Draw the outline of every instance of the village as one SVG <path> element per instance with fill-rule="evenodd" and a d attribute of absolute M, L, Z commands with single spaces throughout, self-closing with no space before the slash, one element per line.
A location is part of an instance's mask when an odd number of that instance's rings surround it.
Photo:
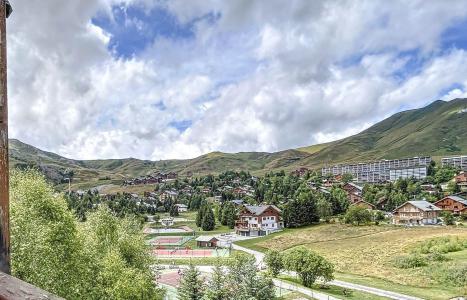
<path fill-rule="evenodd" d="M 467 218 L 467 156 L 443 158 L 438 165 L 430 157 L 422 157 L 325 167 L 318 172 L 303 167 L 287 174 L 283 172 L 267 174 L 263 177 L 251 175 L 247 172 L 227 172 L 216 176 L 188 177 L 180 178 L 174 173 L 167 174 L 161 173 L 126 180 L 122 186 L 123 194 L 103 195 L 95 191 L 73 193 L 79 200 L 87 197 L 87 201 L 119 203 L 125 199 L 125 205 L 108 206 L 117 210 L 126 206 L 133 206 L 133 211 L 145 217 L 144 232 L 147 244 L 159 264 L 160 274 L 157 281 L 169 290 L 175 300 L 185 266 L 193 264 L 202 269 L 220 263 L 226 263 L 236 252 L 246 252 L 256 257 L 258 269 L 268 268 L 263 258 L 266 250 L 276 247 L 271 242 L 278 238 L 281 245 L 287 245 L 283 238 L 290 239 L 290 246 L 294 248 L 293 233 L 300 236 L 309 231 L 333 230 L 328 236 L 339 236 L 352 228 L 364 235 L 369 230 L 374 234 L 395 234 L 409 228 L 419 234 L 418 241 L 435 241 L 444 236 L 466 239 L 467 232 L 464 228 Z M 139 193 L 124 193 L 125 188 L 137 186 L 154 187 Z M 411 232 L 401 244 L 416 245 L 410 240 Z M 303 239 L 311 242 L 313 235 L 305 234 Z M 415 288 L 415 295 L 424 295 L 420 288 Z M 346 293 L 347 289 L 340 286 L 340 293 Z M 393 253 L 393 259 L 404 253 Z M 409 281 L 413 280 L 412 275 L 406 274 Z M 398 270 L 397 274 L 405 273 L 404 269 Z M 408 299 L 400 296 L 391 299 Z M 412 259 L 411 253 L 406 259 Z M 331 261 L 339 265 L 338 261 Z"/>

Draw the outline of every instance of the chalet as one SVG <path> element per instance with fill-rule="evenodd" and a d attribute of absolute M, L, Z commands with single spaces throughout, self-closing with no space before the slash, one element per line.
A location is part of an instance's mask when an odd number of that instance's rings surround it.
<path fill-rule="evenodd" d="M 362 195 L 363 188 L 362 187 L 350 182 L 346 184 L 342 187 L 347 193 L 357 194 L 358 195 Z"/>
<path fill-rule="evenodd" d="M 425 225 L 434 224 L 438 223 L 438 219 L 441 209 L 433 204 L 424 200 L 418 201 L 408 201 L 395 209 L 393 212 L 393 224 L 400 225 Z"/>
<path fill-rule="evenodd" d="M 201 193 L 206 194 L 207 194 L 211 193 L 211 189 L 208 187 L 204 187 L 201 191 Z"/>
<path fill-rule="evenodd" d="M 349 182 L 343 186 L 343 189 L 346 191 L 348 199 L 349 199 L 350 203 L 354 203 L 358 202 L 363 201 L 362 194 L 362 192 L 363 188 L 353 183 L 351 183 Z"/>
<path fill-rule="evenodd" d="M 364 207 L 369 210 L 375 210 L 376 208 L 376 206 L 370 203 L 363 200 L 359 200 L 359 201 L 354 202 L 349 206 L 359 206 Z"/>
<path fill-rule="evenodd" d="M 199 247 L 208 248 L 212 248 L 217 247 L 217 244 L 219 240 L 215 237 L 211 236 L 200 236 L 196 238 L 197 246 Z"/>
<path fill-rule="evenodd" d="M 160 198 L 159 196 L 161 202 L 164 202 L 170 199 L 171 200 L 175 200 L 177 198 L 178 194 L 179 193 L 174 190 L 167 190 L 169 191 L 165 191 L 160 194 Z"/>
<path fill-rule="evenodd" d="M 184 204 L 175 204 L 175 205 L 177 208 L 178 212 L 187 212 L 188 210 L 188 206 Z"/>
<path fill-rule="evenodd" d="M 387 204 L 388 206 L 389 199 L 385 196 L 379 198 L 376 204 L 376 207 L 381 210 L 386 210 Z"/>
<path fill-rule="evenodd" d="M 436 186 L 432 184 L 422 184 L 421 187 L 422 191 L 423 191 L 429 194 L 436 194 L 437 192 Z"/>
<path fill-rule="evenodd" d="M 463 197 L 452 195 L 454 196 L 448 196 L 441 199 L 434 203 L 434 205 L 445 211 L 448 211 L 454 214 L 459 215 L 466 214 L 467 216 L 467 199 L 461 198 Z"/>
<path fill-rule="evenodd" d="M 292 177 L 293 176 L 302 177 L 306 175 L 309 171 L 309 169 L 305 167 L 301 167 L 301 168 L 295 170 L 291 172 Z"/>
<path fill-rule="evenodd" d="M 273 205 L 262 205 L 258 206 L 244 205 L 239 214 L 239 218 L 235 223 L 235 231 L 238 235 L 247 236 L 263 236 L 283 228 L 283 223 L 281 219 L 281 210 Z"/>
<path fill-rule="evenodd" d="M 463 171 L 460 174 L 455 177 L 455 181 L 462 191 L 467 191 L 467 172 Z"/>

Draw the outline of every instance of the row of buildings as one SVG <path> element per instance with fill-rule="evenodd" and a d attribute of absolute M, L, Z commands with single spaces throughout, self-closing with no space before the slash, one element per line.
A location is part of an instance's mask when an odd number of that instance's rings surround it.
<path fill-rule="evenodd" d="M 428 173 L 428 169 L 433 159 L 427 155 L 422 157 L 417 157 L 400 159 L 386 160 L 382 160 L 370 162 L 349 164 L 340 164 L 332 166 L 327 166 L 322 168 L 321 172 L 323 176 L 334 176 L 347 174 L 351 174 L 355 182 L 370 183 L 377 183 L 391 181 L 395 181 L 402 178 L 414 178 L 419 180 L 427 177 Z M 462 156 L 455 156 L 442 158 L 442 166 L 450 166 L 458 168 L 467 172 L 467 155 Z"/>
<path fill-rule="evenodd" d="M 442 211 L 448 211 L 456 215 L 467 215 L 467 199 L 456 195 L 451 195 L 432 203 L 424 200 L 418 201 L 409 201 L 398 207 L 393 212 L 393 223 L 397 225 L 430 225 L 438 223 L 439 216 Z"/>
<path fill-rule="evenodd" d="M 442 211 L 448 211 L 456 215 L 460 215 L 467 214 L 467 199 L 455 195 L 451 195 L 432 203 L 424 200 L 408 201 L 396 208 L 392 213 L 392 222 L 396 225 L 434 225 L 439 223 L 439 216 Z M 235 233 L 242 236 L 263 236 L 284 229 L 284 224 L 281 217 L 281 210 L 273 205 L 262 205 L 258 206 L 244 205 L 240 211 L 238 219 L 235 224 Z M 360 200 L 353 203 L 352 205 L 362 205 L 368 209 L 372 209 L 376 208 L 371 204 Z"/>

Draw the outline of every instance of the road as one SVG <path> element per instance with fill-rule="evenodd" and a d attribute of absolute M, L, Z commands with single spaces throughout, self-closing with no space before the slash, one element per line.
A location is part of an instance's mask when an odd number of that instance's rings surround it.
<path fill-rule="evenodd" d="M 366 286 L 337 280 L 329 281 L 329 284 L 349 289 L 356 290 L 376 295 L 386 297 L 390 299 L 399 300 L 423 300 L 423 299 L 415 297 L 394 292 Z M 260 252 L 233 244 L 233 249 L 243 251 L 252 255 L 255 257 L 257 265 L 260 269 L 265 267 L 264 260 L 264 254 Z M 296 275 L 291 273 L 290 275 Z"/>

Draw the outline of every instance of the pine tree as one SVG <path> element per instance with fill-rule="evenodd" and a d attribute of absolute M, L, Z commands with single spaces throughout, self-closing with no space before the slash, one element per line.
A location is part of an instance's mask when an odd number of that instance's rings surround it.
<path fill-rule="evenodd" d="M 176 205 L 172 205 L 170 209 L 170 215 L 171 217 L 175 217 L 179 216 L 178 207 Z"/>
<path fill-rule="evenodd" d="M 199 209 L 196 218 L 196 223 L 197 227 L 201 227 L 203 222 L 205 212 L 206 208 L 207 207 L 203 204 Z"/>
<path fill-rule="evenodd" d="M 210 231 L 214 229 L 215 227 L 215 219 L 214 214 L 210 205 L 208 203 L 205 207 L 201 226 L 204 231 Z"/>
<path fill-rule="evenodd" d="M 229 226 L 229 228 L 234 228 L 236 217 L 236 210 L 234 204 L 230 202 L 227 202 L 224 206 L 222 213 L 221 224 L 224 225 Z"/>
<path fill-rule="evenodd" d="M 204 297 L 203 300 L 222 300 L 229 299 L 229 292 L 226 286 L 226 276 L 220 264 L 216 264 L 216 265 L 213 271 L 212 277 L 209 283 L 208 288 Z"/>
<path fill-rule="evenodd" d="M 195 266 L 190 264 L 189 268 L 185 272 L 181 280 L 180 286 L 178 290 L 178 298 L 181 300 L 195 300 L 202 299 L 203 295 L 202 282 L 200 278 L 200 273 L 195 267 Z"/>

